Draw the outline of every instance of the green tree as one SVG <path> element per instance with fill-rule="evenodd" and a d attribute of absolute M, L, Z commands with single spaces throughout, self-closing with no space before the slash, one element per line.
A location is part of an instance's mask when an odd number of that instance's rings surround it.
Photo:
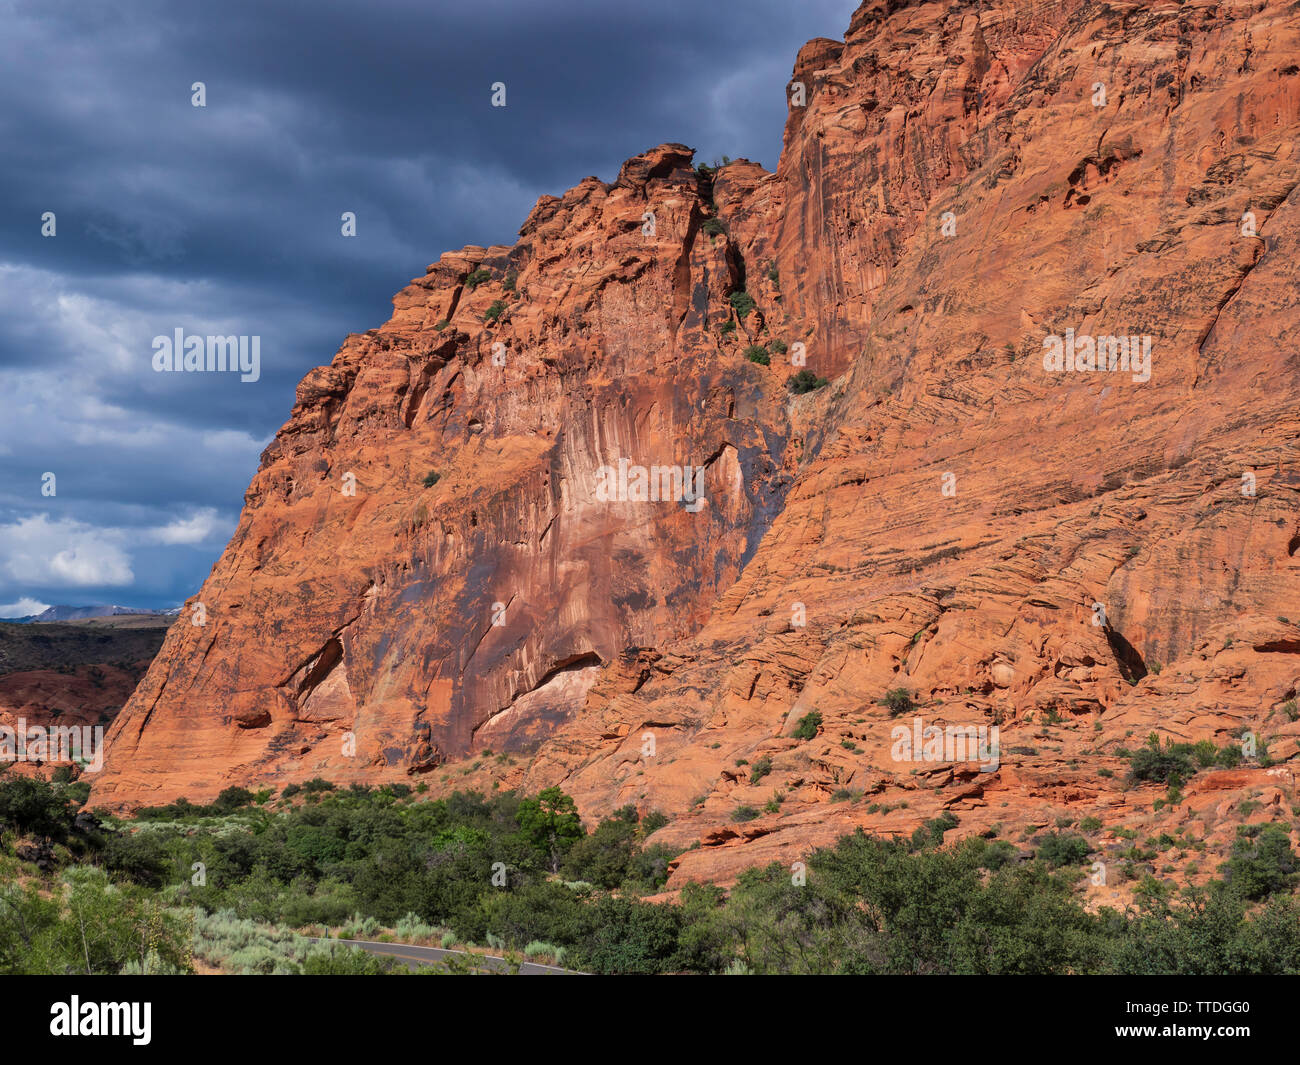
<path fill-rule="evenodd" d="M 47 836 L 56 841 L 62 841 L 67 837 L 73 814 L 69 801 L 60 789 L 39 778 L 14 777 L 0 782 L 0 827 L 11 827 L 20 833 Z"/>
<path fill-rule="evenodd" d="M 1261 829 L 1257 826 L 1240 826 L 1230 857 L 1224 868 L 1225 880 L 1249 899 L 1259 899 L 1288 888 L 1297 878 L 1297 856 L 1291 845 L 1289 832 L 1282 825 L 1270 824 Z"/>
<path fill-rule="evenodd" d="M 535 799 L 525 799 L 520 803 L 516 818 L 523 836 L 535 848 L 547 857 L 552 872 L 558 872 L 562 856 L 585 834 L 574 800 L 555 787 L 543 790 Z"/>

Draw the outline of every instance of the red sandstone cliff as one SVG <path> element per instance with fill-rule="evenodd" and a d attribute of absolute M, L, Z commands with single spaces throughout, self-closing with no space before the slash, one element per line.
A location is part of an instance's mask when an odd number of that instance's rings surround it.
<path fill-rule="evenodd" d="M 201 592 L 208 624 L 180 621 L 115 727 L 92 802 L 111 805 L 208 798 L 230 783 L 425 778 L 438 787 L 561 784 L 592 818 L 630 801 L 674 816 L 659 838 L 686 848 L 673 876 L 727 878 L 753 861 L 793 857 L 854 827 L 902 832 L 945 809 L 959 813 L 963 831 L 1047 825 L 1063 814 L 1145 827 L 1173 815 L 1152 788 L 1124 789 L 1117 750 L 1150 733 L 1224 743 L 1244 729 L 1267 741 L 1275 765 L 1199 776 L 1175 816 L 1226 833 L 1242 800 L 1260 800 L 1263 818 L 1296 803 L 1292 774 L 1300 731 L 1288 705 L 1300 686 L 1300 472 L 1296 471 L 1300 110 L 1300 13 L 1286 3 L 1004 3 L 864 3 L 842 42 L 815 40 L 800 51 L 791 80 L 806 86 L 806 107 L 792 106 L 776 174 L 744 161 L 698 176 L 687 148 L 667 144 L 629 161 L 612 185 L 589 178 L 562 197 L 539 200 L 514 246 L 449 253 L 396 297 L 394 317 L 303 380 L 292 416 L 264 456 L 237 532 Z M 926 724 L 1000 725 L 1000 767 L 898 762 L 884 691 L 913 691 Z M 704 466 L 704 505 L 601 501 L 599 468 L 618 464 Z M 1045 371 L 1045 337 L 1149 336 L 1152 374 Z M 756 365 L 746 347 L 803 343 L 808 367 L 831 386 L 792 398 L 790 351 Z M 792 738 L 796 721 L 815 708 L 824 721 L 814 740 Z M 736 807 L 769 803 L 778 811 L 738 824 Z M 741 317 L 727 297 L 743 288 L 757 307 Z"/>

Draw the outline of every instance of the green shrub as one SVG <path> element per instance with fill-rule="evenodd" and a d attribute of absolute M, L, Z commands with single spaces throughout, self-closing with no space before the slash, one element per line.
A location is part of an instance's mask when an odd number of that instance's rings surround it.
<path fill-rule="evenodd" d="M 149 950 L 143 961 L 134 958 L 125 963 L 119 975 L 167 976 L 184 975 L 187 971 L 178 964 L 170 962 L 163 958 L 155 950 Z"/>
<path fill-rule="evenodd" d="M 341 928 L 340 933 L 341 938 L 348 939 L 364 940 L 372 938 L 379 933 L 381 926 L 378 920 L 372 916 L 365 916 L 358 912 L 353 915 L 352 919 Z"/>
<path fill-rule="evenodd" d="M 431 488 L 439 482 L 441 476 L 439 472 L 435 470 L 430 470 L 425 476 L 422 483 L 425 488 Z"/>
<path fill-rule="evenodd" d="M 400 939 L 410 941 L 421 939 L 432 939 L 441 935 L 441 930 L 424 922 L 419 916 L 412 912 L 408 912 L 394 925 L 394 931 Z"/>
<path fill-rule="evenodd" d="M 1192 745 L 1167 743 L 1161 748 L 1157 735 L 1152 734 L 1149 738 L 1147 745 L 1131 753 L 1129 777 L 1131 782 L 1150 781 L 1176 785 L 1186 780 L 1194 771 L 1191 760 Z"/>
<path fill-rule="evenodd" d="M 752 296 L 744 291 L 730 293 L 729 300 L 738 317 L 742 320 L 755 309 L 756 303 Z"/>
<path fill-rule="evenodd" d="M 752 765 L 749 780 L 749 784 L 756 784 L 761 781 L 764 777 L 770 773 L 772 766 L 771 758 L 765 755 L 756 760 Z"/>
<path fill-rule="evenodd" d="M 732 813 L 732 821 L 742 823 L 756 819 L 760 816 L 760 812 L 754 807 L 750 805 L 744 804 L 735 808 Z"/>
<path fill-rule="evenodd" d="M 489 270 L 482 268 L 478 268 L 469 274 L 464 281 L 464 285 L 467 289 L 472 290 L 476 289 L 479 285 L 488 281 L 492 278 Z"/>
<path fill-rule="evenodd" d="M 69 801 L 78 806 L 84 806 L 89 799 L 90 791 L 90 783 L 84 779 L 71 782 L 65 785 L 63 789 L 63 794 Z"/>
<path fill-rule="evenodd" d="M 1287 891 L 1296 882 L 1298 869 L 1297 856 L 1290 842 L 1290 833 L 1283 825 L 1270 824 L 1262 827 L 1256 825 L 1240 826 L 1228 861 L 1223 868 L 1225 880 L 1249 899 L 1260 899 L 1277 892 Z"/>
<path fill-rule="evenodd" d="M 36 883 L 0 882 L 0 975 L 113 975 L 128 973 L 188 971 L 188 930 L 183 916 L 167 908 L 155 893 L 139 886 L 111 884 L 104 871 L 87 865 L 65 868 L 61 883 L 53 882 L 44 890 Z"/>
<path fill-rule="evenodd" d="M 211 806 L 213 812 L 219 814 L 226 814 L 250 805 L 254 802 L 254 796 L 247 788 L 232 786 L 222 790 Z"/>
<path fill-rule="evenodd" d="M 38 778 L 10 777 L 0 781 L 0 828 L 11 828 L 22 834 L 45 836 L 56 842 L 66 840 L 72 824 L 73 812 L 67 797 L 62 789 Z"/>
<path fill-rule="evenodd" d="M 1044 837 L 1038 845 L 1037 856 L 1045 861 L 1053 868 L 1081 864 L 1086 858 L 1091 849 L 1089 843 L 1083 836 L 1067 833 L 1050 833 Z"/>
<path fill-rule="evenodd" d="M 575 840 L 567 852 L 562 869 L 566 880 L 587 882 L 607 890 L 619 888 L 629 876 L 635 856 L 639 850 L 636 816 L 633 808 L 631 818 L 616 815 L 601 822 L 595 830 Z"/>
<path fill-rule="evenodd" d="M 498 298 L 489 307 L 484 315 L 484 322 L 494 322 L 498 321 L 507 308 L 506 303 Z"/>
<path fill-rule="evenodd" d="M 814 373 L 806 368 L 804 368 L 789 377 L 786 383 L 787 388 L 796 395 L 802 395 L 826 387 L 830 383 L 827 378 L 819 377 Z"/>
<path fill-rule="evenodd" d="M 726 229 L 721 220 L 715 217 L 709 217 L 703 224 L 702 229 L 705 234 L 713 238 L 726 233 Z"/>
<path fill-rule="evenodd" d="M 375 956 L 361 949 L 340 944 L 315 944 L 306 954 L 302 962 L 301 971 L 303 975 L 341 975 L 345 976 L 368 975 L 380 975 L 394 971 L 399 964 L 396 959 Z"/>
<path fill-rule="evenodd" d="M 156 889 L 162 887 L 171 867 L 166 845 L 157 833 L 145 830 L 135 832 L 121 831 L 109 837 L 105 846 L 102 859 L 105 868 L 112 872 L 121 874 L 138 884 Z"/>
<path fill-rule="evenodd" d="M 556 965 L 561 965 L 565 954 L 565 948 L 541 941 L 533 940 L 526 944 L 523 953 L 528 960 L 549 959 Z"/>
<path fill-rule="evenodd" d="M 914 712 L 918 705 L 914 700 L 912 693 L 904 687 L 900 687 L 887 691 L 878 704 L 887 707 L 892 717 Z"/>
<path fill-rule="evenodd" d="M 950 811 L 944 811 L 939 817 L 928 820 L 915 830 L 912 837 L 912 847 L 918 849 L 942 844 L 944 835 L 948 831 L 958 826 L 959 818 Z"/>
<path fill-rule="evenodd" d="M 640 819 L 639 831 L 642 838 L 649 836 L 670 822 L 668 816 L 658 810 L 652 810 Z"/>
<path fill-rule="evenodd" d="M 801 717 L 792 735 L 796 738 L 802 740 L 811 740 L 818 734 L 823 718 L 819 711 L 813 710 Z"/>
<path fill-rule="evenodd" d="M 766 349 L 761 346 L 755 345 L 751 345 L 744 352 L 746 358 L 750 361 L 757 364 L 766 366 L 770 364 L 770 356 Z"/>

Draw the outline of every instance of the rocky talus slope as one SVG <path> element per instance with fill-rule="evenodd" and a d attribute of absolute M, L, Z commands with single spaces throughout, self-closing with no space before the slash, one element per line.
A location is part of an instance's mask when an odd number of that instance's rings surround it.
<path fill-rule="evenodd" d="M 180 620 L 117 724 L 92 801 L 108 806 L 208 798 L 232 782 L 425 780 L 434 788 L 561 785 L 593 819 L 629 802 L 673 818 L 655 838 L 683 850 L 671 880 L 728 879 L 755 861 L 791 860 L 853 828 L 904 833 L 948 810 L 967 831 L 1031 839 L 1041 828 L 1098 818 L 1097 845 L 1120 853 L 1126 833 L 1179 836 L 1152 865 L 1185 869 L 1247 820 L 1292 819 L 1300 732 L 1300 494 L 1297 341 L 1300 337 L 1300 10 L 1288 3 L 864 3 L 842 41 L 814 40 L 796 58 L 783 154 L 775 174 L 746 161 L 697 172 L 689 148 L 666 144 L 628 161 L 612 184 L 592 179 L 536 205 L 515 245 L 448 253 L 398 295 L 388 324 L 347 340 L 330 365 L 311 372 L 249 490 L 239 529 L 200 593 L 208 624 Z M 1237 768 L 1201 770 L 1170 800 L 1163 786 L 1127 783 L 1124 755 L 1151 734 L 1228 746 L 1253 738 L 1260 754 Z M 607 498 L 601 467 L 701 467 L 703 503 Z M 998 727 L 997 762 L 900 756 L 896 732 L 929 726 Z M 1150 368 L 1056 371 L 1044 357 L 1114 335 L 1150 353 Z M 799 356 L 829 385 L 798 396 L 786 388 Z M 917 706 L 880 704 L 887 691 L 904 688 Z M 822 721 L 811 740 L 795 734 L 813 711 Z"/>

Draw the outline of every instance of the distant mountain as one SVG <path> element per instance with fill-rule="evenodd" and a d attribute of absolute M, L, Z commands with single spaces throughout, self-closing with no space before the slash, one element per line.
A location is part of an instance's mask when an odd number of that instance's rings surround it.
<path fill-rule="evenodd" d="M 25 623 L 57 622 L 126 615 L 176 615 L 180 608 L 161 610 L 131 608 L 113 605 L 81 606 L 53 605 L 38 615 L 8 620 Z"/>

